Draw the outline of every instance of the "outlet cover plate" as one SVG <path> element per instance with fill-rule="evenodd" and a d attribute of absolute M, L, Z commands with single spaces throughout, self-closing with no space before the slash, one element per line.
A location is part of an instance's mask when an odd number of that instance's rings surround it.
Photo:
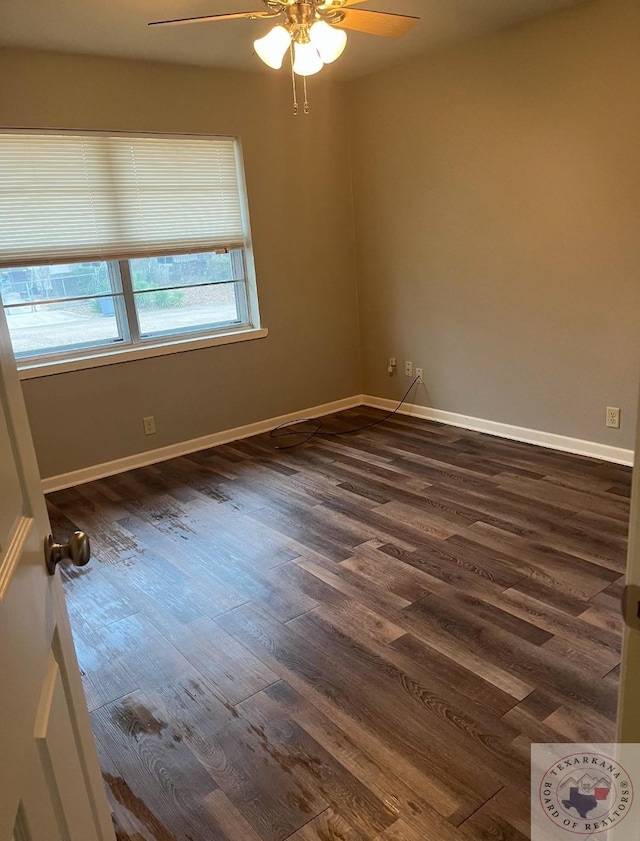
<path fill-rule="evenodd" d="M 606 426 L 609 428 L 620 429 L 620 408 L 614 407 L 607 407 L 606 412 Z"/>

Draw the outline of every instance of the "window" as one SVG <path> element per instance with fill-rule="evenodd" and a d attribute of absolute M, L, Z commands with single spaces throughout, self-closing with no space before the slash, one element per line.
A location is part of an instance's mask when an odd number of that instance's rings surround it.
<path fill-rule="evenodd" d="M 129 261 L 80 263 L 0 270 L 0 288 L 15 355 L 18 360 L 55 354 L 68 355 L 100 348 L 136 345 L 165 337 L 178 338 L 190 335 L 250 326 L 242 250 L 235 250 L 227 253 L 202 253 L 172 257 L 137 258 Z"/>
<path fill-rule="evenodd" d="M 242 180 L 237 144 L 232 138 L 172 137 L 8 132 L 0 135 L 0 291 L 16 358 L 25 366 L 111 356 L 118 352 L 172 346 L 183 350 L 186 343 L 238 333 L 251 333 L 258 325 Z"/>

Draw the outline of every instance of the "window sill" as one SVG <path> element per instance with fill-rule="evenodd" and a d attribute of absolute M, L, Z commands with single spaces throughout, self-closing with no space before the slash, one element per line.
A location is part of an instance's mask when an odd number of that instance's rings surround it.
<path fill-rule="evenodd" d="M 22 380 L 48 376 L 80 370 L 160 356 L 264 338 L 269 334 L 267 328 L 249 328 L 244 330 L 218 334 L 206 337 L 190 338 L 131 346 L 114 350 L 98 349 L 93 353 L 71 358 L 60 359 L 53 361 L 32 361 L 18 363 L 19 376 Z"/>

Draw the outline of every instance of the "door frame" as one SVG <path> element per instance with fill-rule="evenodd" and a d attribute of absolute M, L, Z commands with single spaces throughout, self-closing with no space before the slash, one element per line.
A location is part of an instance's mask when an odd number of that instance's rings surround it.
<path fill-rule="evenodd" d="M 617 741 L 621 743 L 640 743 L 640 630 L 633 630 L 624 623 L 624 627 L 617 721 Z M 639 397 L 632 483 L 626 576 L 626 584 L 640 583 L 640 464 L 637 457 L 640 452 L 640 399 Z"/>

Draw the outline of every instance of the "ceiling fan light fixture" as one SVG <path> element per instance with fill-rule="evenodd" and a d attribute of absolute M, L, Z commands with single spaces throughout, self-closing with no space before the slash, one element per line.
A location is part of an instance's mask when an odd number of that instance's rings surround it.
<path fill-rule="evenodd" d="M 351 9 L 352 5 L 359 6 L 369 0 L 261 0 L 264 9 L 189 17 L 150 22 L 149 26 L 171 26 L 244 19 L 249 20 L 278 19 L 282 21 L 263 37 L 253 41 L 255 52 L 266 65 L 275 70 L 282 68 L 287 50 L 291 52 L 294 114 L 299 114 L 297 97 L 296 76 L 303 76 L 304 113 L 309 113 L 306 77 L 319 73 L 325 65 L 336 61 L 344 52 L 347 41 L 346 29 L 391 38 L 401 37 L 421 20 L 415 16 L 357 8 Z"/>
<path fill-rule="evenodd" d="M 338 30 L 322 20 L 318 20 L 311 26 L 310 33 L 310 38 L 311 42 L 318 52 L 323 62 L 326 64 L 332 63 L 340 57 L 344 51 L 347 41 L 347 33 L 342 30 Z"/>
<path fill-rule="evenodd" d="M 309 76 L 317 74 L 323 67 L 324 63 L 316 47 L 311 42 L 303 43 L 296 41 L 294 45 L 294 60 L 293 69 L 296 74 L 302 76 Z"/>
<path fill-rule="evenodd" d="M 290 46 L 291 40 L 291 36 L 288 30 L 283 26 L 277 25 L 264 37 L 254 41 L 254 48 L 256 53 L 263 62 L 273 69 L 278 70 L 282 68 L 285 55 Z"/>

